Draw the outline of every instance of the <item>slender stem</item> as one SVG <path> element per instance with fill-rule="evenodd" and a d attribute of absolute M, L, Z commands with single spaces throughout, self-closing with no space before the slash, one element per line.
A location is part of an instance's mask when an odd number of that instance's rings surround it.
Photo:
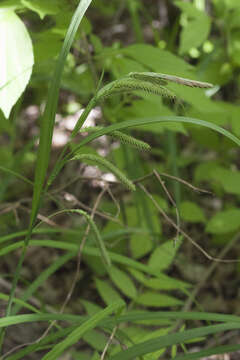
<path fill-rule="evenodd" d="M 19 260 L 17 266 L 11 289 L 6 311 L 6 316 L 10 315 L 16 287 L 20 277 L 20 272 L 25 256 L 32 233 L 32 231 L 35 225 L 35 221 L 30 224 L 24 243 L 21 255 Z M 81 115 L 71 135 L 72 140 L 76 135 L 86 119 L 88 115 L 96 103 L 96 97 L 93 97 L 88 104 L 84 111 Z M 43 195 L 47 192 L 48 188 L 53 180 L 60 170 L 65 163 L 64 159 L 63 159 L 69 145 L 69 141 L 65 146 L 51 174 L 52 175 L 56 175 L 49 178 L 51 180 L 47 184 L 42 195 Z M 5 330 L 3 327 L 0 331 L 0 350 L 3 344 L 5 334 Z"/>
<path fill-rule="evenodd" d="M 45 192 L 46 192 L 61 169 L 65 164 L 66 162 L 70 157 L 72 153 L 70 151 L 70 153 L 66 155 L 69 145 L 70 141 L 75 137 L 81 128 L 86 119 L 90 112 L 96 104 L 96 97 L 93 97 L 90 101 L 85 109 L 79 118 L 79 119 L 73 130 L 69 140 L 65 145 L 58 159 L 55 164 L 54 168 L 50 174 L 47 184 L 45 188 Z"/>
<path fill-rule="evenodd" d="M 137 7 L 138 7 L 138 3 L 134 0 L 128 0 L 127 3 L 128 7 L 132 22 L 133 28 L 136 38 L 136 42 L 138 43 L 142 43 L 144 42 L 143 31 L 142 33 L 142 28 L 138 14 Z"/>
<path fill-rule="evenodd" d="M 169 154 L 169 166 L 172 173 L 175 177 L 179 178 L 179 171 L 177 163 L 177 141 L 176 134 L 170 131 L 168 131 L 167 137 L 168 141 L 167 146 L 168 146 Z M 181 192 L 180 185 L 178 182 L 174 182 L 173 185 L 174 196 L 177 207 L 179 206 L 181 197 Z"/>

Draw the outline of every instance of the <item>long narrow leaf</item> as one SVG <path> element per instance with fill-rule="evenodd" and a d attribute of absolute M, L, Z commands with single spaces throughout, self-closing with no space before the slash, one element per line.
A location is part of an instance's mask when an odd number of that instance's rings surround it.
<path fill-rule="evenodd" d="M 29 185 L 33 185 L 33 183 L 28 179 L 22 175 L 18 173 L 11 169 L 7 168 L 3 166 L 0 166 L 0 170 L 6 173 L 10 174 L 23 181 L 29 184 Z"/>
<path fill-rule="evenodd" d="M 198 320 L 205 321 L 228 322 L 240 322 L 240 318 L 239 316 L 224 314 L 213 313 L 203 312 L 185 312 L 181 311 L 177 312 L 173 311 L 156 311 L 152 312 L 148 311 L 143 312 L 133 311 L 120 316 L 117 321 L 120 322 L 134 322 L 144 320 L 164 319 L 173 320 L 179 319 L 186 320 Z"/>
<path fill-rule="evenodd" d="M 47 101 L 44 113 L 41 120 L 40 137 L 39 147 L 35 175 L 34 190 L 32 206 L 31 218 L 30 225 L 34 223 L 39 207 L 41 195 L 48 165 L 52 139 L 53 130 L 59 94 L 60 84 L 64 66 L 66 59 L 72 44 L 79 25 L 84 15 L 92 0 L 81 0 L 74 14 L 66 35 L 56 66 L 52 81 L 50 85 Z"/>
<path fill-rule="evenodd" d="M 41 272 L 39 276 L 34 280 L 24 293 L 21 299 L 22 302 L 26 302 L 36 291 L 46 280 L 62 266 L 68 261 L 76 255 L 77 254 L 72 252 L 64 255 L 60 257 L 51 264 L 48 268 Z M 17 303 L 12 310 L 12 314 L 16 314 L 20 310 L 22 306 L 21 303 Z"/>
<path fill-rule="evenodd" d="M 90 330 L 95 328 L 100 322 L 102 320 L 112 313 L 118 311 L 125 306 L 125 303 L 121 300 L 120 300 L 116 302 L 108 306 L 108 307 L 94 315 L 87 321 L 71 333 L 61 342 L 52 348 L 52 350 L 41 359 L 44 360 L 52 360 L 59 359 L 59 357 L 63 352 L 66 349 L 77 342 L 83 335 L 85 333 Z"/>
<path fill-rule="evenodd" d="M 37 351 L 41 351 L 42 347 L 47 345 L 52 346 L 50 344 L 54 343 L 57 339 L 67 336 L 70 333 L 78 326 L 74 325 L 63 329 L 61 329 L 45 337 L 40 341 L 30 345 L 20 350 L 18 350 L 16 354 L 11 355 L 6 358 L 6 360 L 12 360 L 27 359 L 26 356 L 27 355 Z"/>
<path fill-rule="evenodd" d="M 129 322 L 133 323 L 137 321 L 147 320 L 174 319 L 193 320 L 220 321 L 224 324 L 234 324 L 240 328 L 240 317 L 232 315 L 212 313 L 190 312 L 178 312 L 166 311 L 146 312 L 140 313 L 142 312 L 131 312 L 120 316 L 116 318 L 110 317 L 104 319 L 99 325 L 102 326 L 113 327 L 118 324 Z M 68 314 L 62 314 L 56 313 L 52 314 L 44 313 L 37 314 L 33 314 L 17 315 L 5 317 L 0 319 L 0 328 L 7 326 L 34 322 L 51 321 L 51 320 L 66 321 L 81 324 L 90 318 L 88 316 L 84 316 Z M 202 330 L 205 327 L 201 327 Z"/>
<path fill-rule="evenodd" d="M 65 314 L 27 314 L 25 315 L 20 315 L 8 316 L 0 319 L 0 328 L 13 325 L 20 324 L 29 323 L 31 322 L 46 321 L 56 320 L 61 321 L 68 321 L 73 322 L 82 323 L 86 320 L 86 316 L 75 315 Z"/>
<path fill-rule="evenodd" d="M 218 126 L 213 123 L 206 121 L 193 118 L 184 117 L 178 116 L 158 116 L 160 117 L 134 119 L 125 121 L 105 127 L 105 128 L 94 133 L 89 135 L 85 138 L 82 141 L 75 149 L 76 152 L 83 146 L 89 143 L 93 140 L 103 135 L 105 135 L 117 130 L 122 130 L 131 127 L 135 127 L 143 125 L 150 125 L 156 123 L 186 123 L 203 126 L 213 130 L 225 136 L 231 140 L 239 146 L 240 146 L 240 140 L 235 136 L 228 131 L 223 128 Z"/>
<path fill-rule="evenodd" d="M 108 251 L 108 254 L 111 260 L 120 264 L 128 266 L 144 272 L 150 274 L 157 276 L 159 272 L 147 266 L 129 258 L 125 256 Z M 39 246 L 55 248 L 70 251 L 74 251 L 77 253 L 79 246 L 75 244 L 67 242 L 48 240 L 30 240 L 30 246 Z M 25 243 L 23 241 L 19 241 L 0 250 L 0 256 L 6 255 L 8 253 L 22 247 Z M 101 253 L 99 249 L 94 247 L 84 246 L 82 253 L 86 255 L 97 257 L 101 257 Z"/>
<path fill-rule="evenodd" d="M 105 233 L 107 234 L 102 234 L 102 238 L 105 240 L 113 239 L 117 236 L 125 236 L 131 234 L 150 234 L 149 230 L 144 228 L 140 228 L 128 227 L 128 228 L 116 230 L 116 231 Z M 62 228 L 55 227 L 53 228 L 35 228 L 33 231 L 34 234 L 48 234 L 59 233 L 59 232 L 67 234 L 76 236 L 79 235 L 79 230 L 74 229 Z M 16 232 L 6 235 L 0 237 L 0 243 L 15 239 L 15 242 L 17 238 L 25 236 L 27 234 L 27 230 L 23 230 L 23 231 Z"/>
<path fill-rule="evenodd" d="M 44 113 L 41 121 L 40 138 L 35 175 L 33 196 L 31 213 L 28 232 L 26 236 L 25 243 L 20 258 L 18 262 L 13 281 L 9 299 L 6 310 L 6 315 L 10 314 L 15 291 L 20 274 L 21 269 L 25 256 L 28 244 L 37 215 L 40 204 L 41 196 L 48 166 L 51 146 L 53 130 L 57 106 L 61 79 L 65 62 L 79 25 L 84 15 L 92 0 L 81 0 L 74 14 L 66 35 L 56 66 L 54 75 L 51 82 L 46 105 Z M 0 348 L 4 338 L 4 333 L 0 332 Z"/>
<path fill-rule="evenodd" d="M 21 299 L 14 298 L 13 301 L 15 303 L 21 307 L 22 309 L 22 307 L 27 309 L 32 312 L 36 312 L 36 313 L 40 312 L 37 308 L 27 303 Z M 8 301 L 9 297 L 8 295 L 1 293 L 0 294 L 0 300 Z"/>
<path fill-rule="evenodd" d="M 179 332 L 174 334 L 170 334 L 146 341 L 133 346 L 110 357 L 109 360 L 127 360 L 136 359 L 136 357 L 151 353 L 175 344 L 183 343 L 188 340 L 217 333 L 222 332 L 227 330 L 240 329 L 240 323 L 225 323 L 227 324 L 214 325 L 201 327 L 196 329 L 187 330 L 182 332 Z"/>
<path fill-rule="evenodd" d="M 228 354 L 231 352 L 235 351 L 240 350 L 240 344 L 236 344 L 238 345 L 226 345 L 212 348 L 204 350 L 197 352 L 187 354 L 178 356 L 173 358 L 173 360 L 186 360 L 203 359 L 203 357 L 214 355 L 227 353 Z"/>

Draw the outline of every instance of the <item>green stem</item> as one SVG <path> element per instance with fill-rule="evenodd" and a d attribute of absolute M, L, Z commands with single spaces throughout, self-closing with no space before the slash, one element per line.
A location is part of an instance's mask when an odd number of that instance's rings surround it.
<path fill-rule="evenodd" d="M 69 146 L 70 141 L 75 137 L 81 128 L 90 112 L 96 104 L 96 97 L 93 97 L 90 101 L 77 122 L 72 133 L 68 142 L 64 147 L 52 171 L 50 174 L 47 184 L 45 188 L 45 192 L 46 192 L 59 172 L 65 164 L 68 159 L 72 156 L 72 152 L 66 155 L 67 150 Z"/>
<path fill-rule="evenodd" d="M 167 136 L 168 142 L 167 142 L 169 157 L 169 165 L 171 173 L 176 177 L 179 177 L 179 169 L 177 163 L 177 141 L 176 134 L 170 131 L 167 132 Z M 181 190 L 179 182 L 173 182 L 173 185 L 174 199 L 176 203 L 177 207 L 179 206 L 181 197 Z"/>
<path fill-rule="evenodd" d="M 134 0 L 128 0 L 127 3 L 132 22 L 133 29 L 135 34 L 137 44 L 138 43 L 142 43 L 144 42 L 144 38 L 142 30 L 142 26 L 138 15 L 138 3 Z"/>
<path fill-rule="evenodd" d="M 6 312 L 6 316 L 11 316 L 11 310 L 15 292 L 16 288 L 18 282 L 20 277 L 20 273 L 22 266 L 26 253 L 35 223 L 32 223 L 31 227 L 28 230 L 24 243 L 20 258 L 18 262 L 10 293 L 9 300 L 7 306 Z M 71 135 L 70 139 L 74 138 L 83 124 L 91 110 L 95 106 L 97 98 L 93 97 L 88 104 L 84 111 L 81 115 Z M 63 159 L 69 145 L 69 141 L 65 146 L 61 153 L 57 162 L 49 178 L 50 179 L 53 174 L 57 175 L 57 174 L 61 168 L 65 163 L 64 159 Z M 0 332 L 0 350 L 2 347 L 5 334 L 5 329 L 3 328 Z M 47 190 L 51 183 L 49 180 L 44 190 L 45 194 Z M 55 174 L 54 171 L 58 172 Z M 55 178 L 53 176 L 52 180 Z"/>
<path fill-rule="evenodd" d="M 57 62 L 52 80 L 50 86 L 46 106 L 41 120 L 40 137 L 38 155 L 35 173 L 34 191 L 33 194 L 32 207 L 29 224 L 28 232 L 24 241 L 24 244 L 20 258 L 18 262 L 11 289 L 6 311 L 6 316 L 11 315 L 11 309 L 22 266 L 36 220 L 41 201 L 43 197 L 43 187 L 46 176 L 49 160 L 54 123 L 58 100 L 59 96 L 60 84 L 64 66 L 66 59 L 72 45 L 80 23 L 85 13 L 91 2 L 91 0 L 86 0 L 84 1 L 80 0 L 78 5 L 74 13 L 66 34 L 62 48 Z M 4 339 L 5 330 L 3 329 L 0 333 L 0 348 L 1 350 Z"/>

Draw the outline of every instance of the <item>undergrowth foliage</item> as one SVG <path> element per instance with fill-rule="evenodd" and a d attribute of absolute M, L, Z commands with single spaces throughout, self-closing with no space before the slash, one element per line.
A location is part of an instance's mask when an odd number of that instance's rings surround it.
<path fill-rule="evenodd" d="M 40 121 L 40 138 L 36 160 L 34 183 L 19 173 L 15 159 L 15 168 L 0 167 L 8 178 L 14 176 L 33 187 L 32 208 L 27 229 L 0 236 L 0 256 L 13 256 L 12 252 L 18 249 L 21 253 L 11 281 L 11 290 L 9 294 L 0 293 L 0 298 L 6 302 L 6 313 L 0 320 L 0 339 L 1 359 L 26 359 L 33 354 L 45 360 L 54 360 L 66 355 L 74 359 L 98 360 L 155 359 L 199 359 L 203 356 L 239 350 L 239 344 L 216 346 L 193 353 L 187 351 L 188 342 L 200 343 L 211 335 L 240 330 L 240 320 L 238 316 L 204 312 L 190 311 L 199 290 L 211 274 L 217 262 L 238 262 L 238 259 L 225 260 L 226 253 L 238 241 L 238 233 L 233 237 L 228 248 L 224 248 L 219 258 L 212 256 L 182 228 L 181 220 L 204 224 L 208 221 L 197 204 L 179 200 L 179 184 L 183 183 L 193 191 L 200 190 L 177 176 L 176 139 L 173 135 L 177 132 L 186 133 L 189 125 L 219 134 L 237 147 L 240 147 L 239 133 L 233 134 L 214 121 L 210 121 L 204 110 L 204 106 L 214 114 L 219 112 L 218 104 L 210 98 L 218 90 L 212 83 L 189 79 L 195 76 L 193 69 L 183 60 L 167 51 L 145 44 L 132 45 L 124 49 L 113 49 L 106 51 L 97 37 L 93 34 L 88 21 L 81 23 L 92 0 L 81 0 L 72 17 L 73 10 L 66 1 L 49 4 L 38 1 L 7 1 L 0 4 L 0 30 L 16 23 L 20 29 L 16 13 L 32 11 L 38 14 L 42 20 L 47 15 L 54 17 L 55 31 L 49 38 L 55 44 L 55 35 L 60 37 L 61 51 L 56 45 L 51 51 L 57 50 L 60 55 L 51 69 L 54 73 L 51 80 L 45 108 Z M 86 69 L 82 68 L 75 73 L 76 79 L 79 72 L 83 85 L 85 76 L 85 93 L 81 88 L 76 95 L 88 102 L 78 119 L 52 169 L 48 172 L 51 155 L 51 147 L 61 81 L 66 90 L 70 87 L 73 92 L 76 80 L 71 78 L 73 55 L 69 52 L 72 46 L 79 49 L 74 40 L 81 22 L 80 33 L 85 45 Z M 99 178 L 102 188 L 93 205 L 83 203 L 75 197 L 75 206 L 68 207 L 55 196 L 55 187 L 64 170 L 77 163 L 90 165 L 116 176 L 113 182 Z M 177 257 L 184 239 L 188 240 L 215 265 L 203 276 L 199 286 L 193 291 L 189 280 L 184 281 L 167 273 Z M 154 161 L 149 158 L 152 145 L 126 132 L 131 128 L 159 135 L 165 129 L 170 145 L 169 152 L 175 166 L 174 175 L 162 174 L 174 178 L 173 197 L 161 177 L 161 166 L 155 162 L 157 170 L 153 168 Z M 72 259 L 76 259 L 76 269 L 70 288 L 60 309 L 56 304 L 49 306 L 46 295 L 44 306 L 30 301 L 34 297 L 38 297 L 46 281 Z M 64 252 L 36 277 L 31 285 L 26 285 L 19 296 L 17 290 L 23 284 L 19 282 L 29 247 L 36 247 L 59 250 Z M 13 346 L 7 346 L 7 331 L 12 325 L 44 322 L 49 322 L 47 329 L 36 339 Z M 209 234 L 230 233 L 239 229 L 239 209 L 227 209 L 210 220 L 205 227 Z M 210 22 L 205 12 L 194 7 L 191 3 L 181 3 L 176 0 L 176 5 L 197 25 L 200 21 L 206 25 Z M 101 106 L 107 125 L 85 126 L 86 120 L 96 106 Z M 186 102 L 186 116 L 176 116 L 164 101 L 179 99 Z M 13 88 L 7 85 L 20 76 L 24 68 L 24 61 L 18 73 L 5 74 L 6 81 L 0 88 L 9 98 Z M 110 140 L 109 160 L 98 152 L 94 140 L 100 140 L 104 135 Z M 21 95 L 25 87 L 18 86 L 7 107 L 0 103 L 3 113 L 7 117 L 11 108 Z M 72 313 L 70 305 L 78 288 L 78 280 L 82 287 L 78 295 L 82 314 Z M 163 232 L 160 215 L 170 227 L 175 229 L 178 239 L 176 243 Z M 137 38 L 142 38 L 136 9 L 128 5 Z M 98 72 L 110 64 L 113 80 L 106 83 L 103 74 L 98 81 Z M 181 39 L 180 54 L 200 44 L 192 40 L 193 44 L 190 48 L 183 32 Z M 41 213 L 50 199 L 60 210 L 45 215 Z M 58 217 L 69 214 L 72 226 L 57 225 Z M 81 181 L 84 190 L 88 180 L 90 189 L 92 179 L 78 175 L 72 182 Z M 64 33 L 60 27 L 65 10 L 70 24 Z M 90 38 L 96 51 L 96 58 L 91 58 L 87 34 Z M 215 164 L 215 169 L 224 179 L 231 175 Z M 29 35 L 22 22 L 22 36 L 29 43 Z M 168 203 L 176 209 L 176 222 L 171 219 L 171 210 Z M 206 181 L 205 175 L 206 170 L 200 169 L 197 175 Z M 163 156 L 160 149 L 152 149 L 154 156 Z M 233 188 L 223 181 L 226 191 L 233 193 Z M 40 56 L 41 46 L 36 46 L 36 56 Z M 90 281 L 82 286 L 81 277 Z M 89 190 L 88 201 L 92 200 L 93 194 Z M 146 151 L 141 159 L 138 150 Z M 20 100 L 15 108 L 17 113 L 21 104 Z M 153 173 L 156 184 L 150 183 Z M 29 44 L 28 49 L 32 60 L 32 50 Z M 194 321 L 202 321 L 201 325 L 196 326 Z M 158 195 L 163 190 L 165 199 Z M 213 92 L 206 96 L 205 90 Z M 205 41 L 208 33 L 200 41 Z M 235 194 L 239 194 L 239 189 L 235 189 Z M 226 231 L 226 218 L 229 225 Z"/>
<path fill-rule="evenodd" d="M 149 151 L 150 151 L 151 148 L 150 145 L 143 141 L 135 138 L 134 137 L 124 133 L 120 131 L 114 131 L 108 134 L 108 135 L 113 138 L 119 140 L 121 143 L 129 145 L 134 147 L 138 149 L 138 150 Z M 100 126 L 95 126 L 93 127 L 85 127 L 80 130 L 81 133 L 87 132 L 89 133 L 104 129 Z"/>

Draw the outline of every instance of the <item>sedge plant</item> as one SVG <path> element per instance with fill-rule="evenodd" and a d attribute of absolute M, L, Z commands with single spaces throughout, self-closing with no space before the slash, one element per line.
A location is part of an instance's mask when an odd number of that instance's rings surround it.
<path fill-rule="evenodd" d="M 83 152 L 85 145 L 102 136 L 106 135 L 142 150 L 149 150 L 150 146 L 144 142 L 124 133 L 125 129 L 138 126 L 160 123 L 183 123 L 206 127 L 223 135 L 240 146 L 240 140 L 228 131 L 210 122 L 193 118 L 178 116 L 167 116 L 149 117 L 124 121 L 104 127 L 82 128 L 91 110 L 98 104 L 102 104 L 109 97 L 141 91 L 175 100 L 176 96 L 168 87 L 168 82 L 173 82 L 183 86 L 210 88 L 211 84 L 179 77 L 175 75 L 150 72 L 132 72 L 114 81 L 102 86 L 103 79 L 100 79 L 98 88 L 78 120 L 67 144 L 59 157 L 51 174 L 47 177 L 54 124 L 58 101 L 60 85 L 64 65 L 79 25 L 87 9 L 91 5 L 91 0 L 81 0 L 75 12 L 68 29 L 62 49 L 57 62 L 54 75 L 51 82 L 44 112 L 41 119 L 39 148 L 37 158 L 33 191 L 32 207 L 28 230 L 24 233 L 25 240 L 17 243 L 12 247 L 7 246 L 1 250 L 3 254 L 9 253 L 17 248 L 21 248 L 21 254 L 14 277 L 5 315 L 0 321 L 1 333 L 1 345 L 4 343 L 5 328 L 10 325 L 35 321 L 44 321 L 61 320 L 70 321 L 71 326 L 65 328 L 57 328 L 55 333 L 48 334 L 40 342 L 31 345 L 6 358 L 10 360 L 23 358 L 33 352 L 43 349 L 49 350 L 42 359 L 47 360 L 57 359 L 71 346 L 83 338 L 86 333 L 98 327 L 111 334 L 116 327 L 125 322 L 145 321 L 153 319 L 167 319 L 202 320 L 220 322 L 220 324 L 203 326 L 195 329 L 181 331 L 170 335 L 163 334 L 128 347 L 110 355 L 107 359 L 114 360 L 142 358 L 147 359 L 146 355 L 161 349 L 200 337 L 206 336 L 228 330 L 240 329 L 240 319 L 236 316 L 222 316 L 215 314 L 204 313 L 160 312 L 124 312 L 125 305 L 124 301 L 116 301 L 94 315 L 81 317 L 75 315 L 38 313 L 36 309 L 29 307 L 27 300 L 47 277 L 77 253 L 78 249 L 74 244 L 33 240 L 32 235 L 36 232 L 37 218 L 43 199 L 64 165 L 70 161 L 90 162 L 95 165 L 103 167 L 114 174 L 127 191 L 134 191 L 136 186 L 133 180 L 128 178 L 124 173 L 104 157 Z M 67 250 L 67 254 L 59 259 L 55 265 L 50 267 L 39 282 L 33 286 L 22 299 L 16 299 L 16 289 L 27 250 L 30 245 L 43 246 L 50 246 Z M 107 250 L 104 243 L 104 239 L 99 232 L 95 223 L 86 212 L 81 211 L 77 213 L 87 219 L 96 237 L 96 247 L 86 247 L 82 250 L 86 254 L 91 254 L 102 259 L 110 275 L 112 263 L 121 263 L 137 271 L 157 276 L 155 272 L 143 264 L 136 261 Z M 72 149 L 70 145 L 72 141 L 81 131 L 88 132 L 88 136 L 84 138 Z M 217 347 L 204 352 L 205 355 L 226 352 L 226 347 Z M 23 315 L 17 315 L 17 311 L 23 306 L 36 312 L 35 314 Z M 201 358 L 203 351 L 191 357 L 187 355 L 173 357 L 176 359 Z M 122 339 L 122 332 L 117 330 L 116 335 L 118 339 Z M 228 346 L 227 350 L 240 349 L 236 346 Z M 15 301 L 17 306 L 13 308 Z M 112 271 L 116 273 L 113 266 Z"/>

